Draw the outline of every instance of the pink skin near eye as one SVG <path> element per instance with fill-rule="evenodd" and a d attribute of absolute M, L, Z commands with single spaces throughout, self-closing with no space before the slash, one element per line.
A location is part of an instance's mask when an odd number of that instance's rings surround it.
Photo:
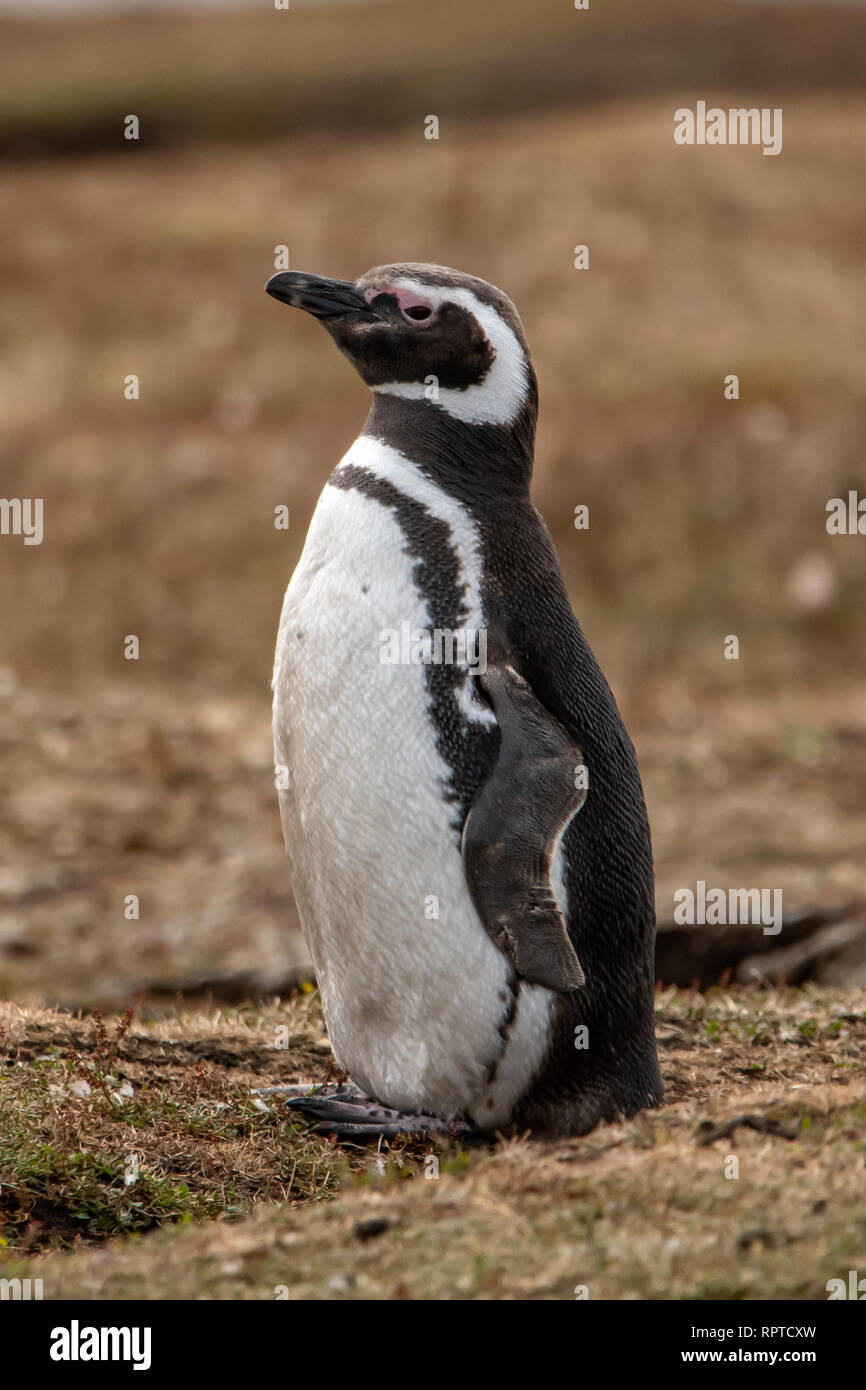
<path fill-rule="evenodd" d="M 369 304 L 378 295 L 384 293 L 395 297 L 402 312 L 410 321 L 419 323 L 427 321 L 433 317 L 435 311 L 433 305 L 412 291 L 404 288 L 393 288 L 389 286 L 372 287 L 364 291 L 364 296 Z"/>

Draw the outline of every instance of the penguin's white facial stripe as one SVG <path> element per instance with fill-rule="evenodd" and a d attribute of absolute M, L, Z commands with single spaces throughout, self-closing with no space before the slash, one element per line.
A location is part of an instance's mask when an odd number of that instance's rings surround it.
<path fill-rule="evenodd" d="M 471 313 L 480 325 L 494 353 L 494 363 L 482 382 L 462 389 L 440 388 L 437 395 L 431 395 L 431 383 L 397 381 L 374 386 L 375 391 L 411 399 L 432 399 L 449 414 L 467 423 L 509 424 L 516 418 L 527 398 L 529 390 L 529 375 L 524 350 L 516 335 L 492 306 L 483 303 L 468 289 L 422 285 L 407 279 L 394 282 L 384 288 L 386 292 L 407 295 L 438 308 L 447 303 L 457 304 Z"/>
<path fill-rule="evenodd" d="M 371 436 L 359 436 L 337 467 L 354 466 L 363 468 L 382 480 L 391 484 L 406 496 L 421 504 L 434 516 L 448 525 L 451 544 L 459 563 L 459 582 L 464 586 L 465 628 L 479 634 L 486 626 L 481 595 L 482 561 L 478 528 L 458 500 L 445 492 L 423 474 L 412 461 L 398 450 Z M 478 698 L 472 676 L 468 672 L 457 698 L 462 713 L 476 723 L 496 724 L 494 712 Z"/>

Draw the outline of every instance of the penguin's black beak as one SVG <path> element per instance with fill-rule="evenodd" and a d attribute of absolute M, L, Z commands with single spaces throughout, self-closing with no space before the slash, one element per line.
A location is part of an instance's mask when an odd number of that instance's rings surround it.
<path fill-rule="evenodd" d="M 267 293 L 284 303 L 301 308 L 322 320 L 351 318 L 356 321 L 375 322 L 379 316 L 373 312 L 361 293 L 353 283 L 323 277 L 303 272 L 282 271 L 270 278 L 265 287 Z"/>

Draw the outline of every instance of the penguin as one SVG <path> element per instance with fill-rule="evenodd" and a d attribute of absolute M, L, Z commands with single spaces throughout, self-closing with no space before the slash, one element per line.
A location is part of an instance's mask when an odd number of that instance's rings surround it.
<path fill-rule="evenodd" d="M 273 675 L 273 727 L 282 825 L 300 919 L 313 963 L 341 1084 L 275 1088 L 321 1132 L 352 1142 L 406 1135 L 579 1135 L 663 1101 L 654 1030 L 654 896 L 651 839 L 636 756 L 613 696 L 572 610 L 551 537 L 530 496 L 539 391 L 524 330 L 512 300 L 486 281 L 445 267 L 403 262 L 371 269 L 355 283 L 286 270 L 267 281 L 269 295 L 318 319 L 373 393 L 368 420 L 324 486 L 282 606 Z"/>

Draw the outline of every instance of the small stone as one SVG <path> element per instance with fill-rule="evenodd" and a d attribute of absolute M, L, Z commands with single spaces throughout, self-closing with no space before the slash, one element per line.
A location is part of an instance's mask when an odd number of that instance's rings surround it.
<path fill-rule="evenodd" d="M 362 1242 L 366 1242 L 386 1232 L 392 1224 L 387 1218 L 372 1218 L 355 1223 L 354 1235 Z"/>

